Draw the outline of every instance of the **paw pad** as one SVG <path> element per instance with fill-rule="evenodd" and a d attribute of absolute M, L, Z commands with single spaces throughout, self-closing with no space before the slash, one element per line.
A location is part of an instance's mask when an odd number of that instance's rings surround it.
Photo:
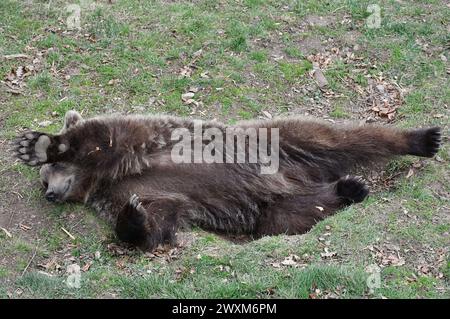
<path fill-rule="evenodd" d="M 27 132 L 14 141 L 14 149 L 16 156 L 29 165 L 33 166 L 44 163 L 48 160 L 47 151 L 51 143 L 50 137 L 42 133 L 36 132 Z"/>

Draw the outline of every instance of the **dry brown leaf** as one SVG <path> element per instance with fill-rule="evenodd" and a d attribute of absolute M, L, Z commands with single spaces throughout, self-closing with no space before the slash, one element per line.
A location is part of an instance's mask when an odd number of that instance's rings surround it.
<path fill-rule="evenodd" d="M 192 92 L 189 92 L 185 93 L 181 95 L 181 99 L 185 102 L 193 98 L 195 94 Z"/>
<path fill-rule="evenodd" d="M 298 256 L 294 254 L 292 254 L 288 256 L 282 261 L 280 262 L 271 262 L 270 265 L 275 268 L 281 268 L 282 266 L 293 267 L 297 268 L 298 267 L 304 267 L 307 265 L 303 263 L 301 263 L 301 258 Z"/>
<path fill-rule="evenodd" d="M 191 77 L 192 73 L 193 73 L 193 69 L 189 66 L 184 66 L 180 71 L 180 75 L 183 77 Z"/>
<path fill-rule="evenodd" d="M 112 80 L 108 81 L 108 85 L 115 85 L 121 82 L 120 79 L 110 79 Z"/>
<path fill-rule="evenodd" d="M 411 168 L 410 168 L 407 175 L 406 176 L 407 180 L 408 179 L 414 175 L 414 170 Z"/>
<path fill-rule="evenodd" d="M 23 230 L 27 231 L 32 229 L 32 227 L 25 225 L 21 223 L 19 223 L 19 227 Z"/>
<path fill-rule="evenodd" d="M 87 272 L 90 268 L 93 263 L 93 261 L 89 261 L 80 269 L 84 272 Z"/>
<path fill-rule="evenodd" d="M 320 254 L 322 258 L 330 258 L 337 255 L 337 252 L 333 251 L 329 251 L 328 247 L 325 247 L 324 250 L 324 252 Z"/>

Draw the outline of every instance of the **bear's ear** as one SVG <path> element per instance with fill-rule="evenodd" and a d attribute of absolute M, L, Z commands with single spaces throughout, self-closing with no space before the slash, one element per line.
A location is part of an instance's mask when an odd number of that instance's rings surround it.
<path fill-rule="evenodd" d="M 62 129 L 60 133 L 62 133 L 66 131 L 70 128 L 72 127 L 79 122 L 80 122 L 83 120 L 81 116 L 78 112 L 74 110 L 69 110 L 71 111 L 66 112 L 64 120 L 64 124 Z"/>

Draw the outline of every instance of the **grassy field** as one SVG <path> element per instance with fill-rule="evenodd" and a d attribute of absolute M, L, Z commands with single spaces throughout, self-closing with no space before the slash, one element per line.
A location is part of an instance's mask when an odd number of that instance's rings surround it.
<path fill-rule="evenodd" d="M 136 0 L 92 1 L 31 0 L 27 1 L 1 0 L 0 6 L 0 228 L 0 298 L 151 298 L 155 297 L 254 298 L 449 298 L 450 190 L 448 132 L 450 91 L 448 58 L 450 8 L 446 0 L 378 1 L 381 11 L 380 28 L 371 28 L 366 24 L 371 14 L 366 10 L 372 1 L 342 0 L 267 1 L 253 0 L 140 1 Z M 8 142 L 24 127 L 54 132 L 60 128 L 64 112 L 74 108 L 86 116 L 104 113 L 167 113 L 233 123 L 242 119 L 292 115 L 314 115 L 332 122 L 350 120 L 408 127 L 439 125 L 443 127 L 445 145 L 435 159 L 405 158 L 391 162 L 386 169 L 367 176 L 373 190 L 371 197 L 362 204 L 355 205 L 320 223 L 306 235 L 267 237 L 254 242 L 234 243 L 197 229 L 181 234 L 179 247 L 162 248 L 149 255 L 120 246 L 110 229 L 88 209 L 75 205 L 51 205 L 44 200 L 38 181 L 38 171 L 15 162 L 8 151 Z M 74 264 L 81 266 L 81 288 L 71 288 L 65 283 L 68 277 L 67 266 Z M 78 12 L 66 6 L 72 2 L 80 7 L 80 30 L 68 30 L 67 19 Z M 312 64 L 322 70 L 329 84 L 319 89 Z M 76 238 L 71 240 L 62 227 Z"/>

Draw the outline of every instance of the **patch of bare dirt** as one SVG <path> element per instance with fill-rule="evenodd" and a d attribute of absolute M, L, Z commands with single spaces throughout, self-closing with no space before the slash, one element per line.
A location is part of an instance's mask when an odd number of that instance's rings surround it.
<path fill-rule="evenodd" d="M 56 220 L 50 212 L 54 206 L 48 203 L 43 199 L 37 201 L 30 197 L 29 189 L 41 189 L 39 180 L 30 181 L 13 168 L 15 159 L 11 155 L 9 141 L 2 139 L 0 143 L 0 171 L 0 230 L 2 237 L 2 253 L 0 253 L 0 264 L 12 274 L 4 280 L 6 286 L 12 285 L 16 277 L 30 271 L 39 271 L 48 275 L 63 274 L 66 270 L 66 266 L 75 263 L 81 264 L 85 269 L 90 267 L 89 263 L 94 259 L 93 252 L 83 253 L 79 256 L 72 256 L 73 249 L 81 246 L 71 239 L 68 233 L 80 238 L 94 234 L 98 235 L 100 241 L 108 240 L 102 231 L 98 220 L 86 219 L 86 211 L 69 208 L 61 213 Z M 47 239 L 44 234 L 44 230 L 61 239 L 61 245 L 56 249 L 49 250 Z M 16 251 L 16 245 L 20 245 L 25 244 L 32 251 Z M 17 267 L 26 261 L 26 268 Z"/>
<path fill-rule="evenodd" d="M 328 43 L 324 40 L 320 39 L 320 37 L 316 36 L 311 36 L 301 39 L 300 39 L 296 42 L 296 46 L 300 51 L 301 52 L 306 55 L 315 54 L 319 52 L 323 52 L 326 48 Z"/>
<path fill-rule="evenodd" d="M 10 154 L 8 140 L 0 140 L 0 154 L 4 154 L 0 160 L 2 173 L 0 183 L 2 190 L 0 193 L 0 201 L 2 204 L 0 207 L 0 226 L 8 230 L 13 236 L 17 236 L 32 241 L 36 240 L 38 236 L 38 230 L 49 225 L 49 219 L 42 213 L 32 208 L 29 201 L 23 193 L 23 190 L 27 189 L 40 187 L 38 181 L 30 182 L 17 172 L 11 169 L 14 160 Z"/>
<path fill-rule="evenodd" d="M 36 255 L 37 247 L 41 245 L 42 239 L 40 234 L 41 230 L 51 227 L 52 222 L 48 216 L 46 216 L 44 210 L 38 210 L 31 205 L 24 194 L 23 190 L 38 187 L 38 183 L 28 181 L 16 171 L 11 170 L 11 165 L 13 161 L 8 150 L 8 142 L 4 140 L 0 140 L 0 153 L 2 156 L 0 159 L 0 204 L 0 231 L 3 238 L 2 250 L 6 249 L 0 253 L 0 264 L 10 272 L 10 276 L 1 280 L 6 288 L 12 285 L 15 278 L 19 276 L 30 267 L 32 263 L 37 261 L 41 258 Z M 16 244 L 22 242 L 28 243 L 30 247 L 34 247 L 33 251 L 23 252 L 25 251 L 18 252 L 14 251 Z M 25 261 L 28 263 L 26 268 L 21 269 L 17 266 Z"/>

